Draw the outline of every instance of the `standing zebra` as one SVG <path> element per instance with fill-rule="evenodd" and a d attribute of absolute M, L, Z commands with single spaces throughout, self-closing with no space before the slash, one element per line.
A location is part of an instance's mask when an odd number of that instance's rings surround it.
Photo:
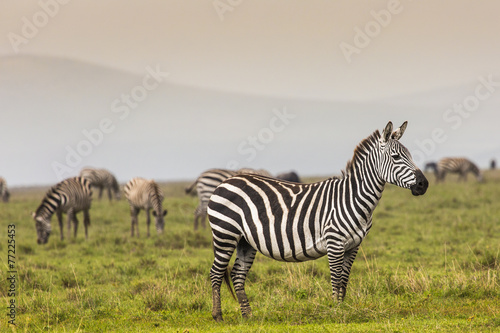
<path fill-rule="evenodd" d="M 10 197 L 10 193 L 8 190 L 7 184 L 4 178 L 2 177 L 0 177 L 0 196 L 3 202 L 7 203 L 8 202 Z"/>
<path fill-rule="evenodd" d="M 251 316 L 251 309 L 244 288 L 245 280 L 258 251 L 267 256 L 279 261 L 294 262 L 314 260 L 327 254 L 329 265 L 334 299 L 343 301 L 351 268 L 359 247 L 372 225 L 372 214 L 380 199 L 387 182 L 409 189 L 415 196 L 424 194 L 428 186 L 427 179 L 414 163 L 408 150 L 398 141 L 405 131 L 407 122 L 392 133 L 393 123 L 389 122 L 381 135 L 377 130 L 357 146 L 352 159 L 347 165 L 342 178 L 334 178 L 311 184 L 298 184 L 256 175 L 239 175 L 226 180 L 216 189 L 209 202 L 208 213 L 213 237 L 214 261 L 210 271 L 213 305 L 212 317 L 217 321 L 222 320 L 220 289 L 223 278 L 229 284 L 228 264 L 236 249 L 236 258 L 230 276 L 244 317 Z"/>
<path fill-rule="evenodd" d="M 201 220 L 201 224 L 203 228 L 207 228 L 205 222 L 207 214 L 207 207 L 210 197 L 218 185 L 227 179 L 238 174 L 246 174 L 244 173 L 257 174 L 267 176 L 271 176 L 267 171 L 262 169 L 256 170 L 248 168 L 243 168 L 236 171 L 221 169 L 211 169 L 204 172 L 200 175 L 192 185 L 185 189 L 186 194 L 190 193 L 196 185 L 198 199 L 199 197 L 199 204 L 195 210 L 194 230 L 197 230 Z"/>
<path fill-rule="evenodd" d="M 84 218 L 85 238 L 88 239 L 88 227 L 90 224 L 89 210 L 91 206 L 92 196 L 92 191 L 88 180 L 81 177 L 73 177 L 62 181 L 49 189 L 37 210 L 32 215 L 36 222 L 37 238 L 38 244 L 46 244 L 51 232 L 51 218 L 55 211 L 57 215 L 59 224 L 61 241 L 64 239 L 63 232 L 63 225 L 62 214 L 67 213 L 68 239 L 71 234 L 71 221 L 73 221 L 74 229 L 74 237 L 76 237 L 78 226 L 78 221 L 75 214 L 83 210 Z"/>
<path fill-rule="evenodd" d="M 124 187 L 125 196 L 129 202 L 131 215 L 131 236 L 134 237 L 134 225 L 137 232 L 137 236 L 139 236 L 138 220 L 137 216 L 141 209 L 145 210 L 147 218 L 147 236 L 150 237 L 150 210 L 153 209 L 153 215 L 155 218 L 155 224 L 157 232 L 160 234 L 164 231 L 164 217 L 167 213 L 167 210 L 163 210 L 162 205 L 164 198 L 163 192 L 155 181 L 137 177 L 130 180 Z"/>
<path fill-rule="evenodd" d="M 474 163 L 469 160 L 465 158 L 444 158 L 439 161 L 437 166 L 436 181 L 438 182 L 442 181 L 443 183 L 447 173 L 459 173 L 459 180 L 467 181 L 467 173 L 469 172 L 473 173 L 476 177 L 478 181 L 482 181 L 482 176 L 478 167 Z"/>
<path fill-rule="evenodd" d="M 108 193 L 108 197 L 111 202 L 112 198 L 112 191 L 114 192 L 116 201 L 120 199 L 120 189 L 117 181 L 115 177 L 112 173 L 105 169 L 83 168 L 80 173 L 80 176 L 88 179 L 93 187 L 99 188 L 99 196 L 98 194 L 99 201 L 102 197 L 103 189 L 106 188 Z"/>

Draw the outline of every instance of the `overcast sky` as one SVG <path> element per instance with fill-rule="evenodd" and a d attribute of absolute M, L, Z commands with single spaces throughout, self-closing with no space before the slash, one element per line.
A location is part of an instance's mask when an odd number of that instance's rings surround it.
<path fill-rule="evenodd" d="M 41 152 L 54 154 L 42 163 L 40 149 L 34 152 L 17 138 L 8 142 L 2 136 L 2 148 L 18 157 L 37 156 L 39 165 L 46 165 L 64 155 L 67 144 L 75 148 L 81 139 L 83 125 L 68 125 L 74 118 L 83 119 L 83 124 L 98 123 L 110 109 L 110 103 L 143 79 L 154 68 L 165 74 L 164 84 L 203 88 L 207 91 L 242 94 L 247 102 L 269 97 L 277 99 L 246 110 L 254 115 L 234 117 L 233 122 L 225 124 L 229 110 L 216 111 L 215 102 L 203 123 L 199 122 L 202 106 L 185 113 L 186 102 L 180 98 L 177 111 L 161 107 L 163 90 L 159 88 L 148 96 L 157 101 L 142 105 L 153 114 L 163 114 L 166 120 L 186 124 L 185 131 L 190 133 L 183 149 L 192 148 L 193 154 L 203 154 L 195 149 L 208 150 L 199 142 L 221 142 L 229 128 L 233 130 L 225 143 L 233 151 L 250 136 L 259 134 L 274 116 L 273 110 L 286 108 L 305 118 L 308 110 L 312 119 L 302 120 L 295 131 L 292 126 L 281 137 L 275 133 L 273 144 L 282 151 L 291 151 L 282 145 L 300 143 L 299 135 L 312 137 L 327 128 L 345 132 L 350 146 L 341 149 L 339 161 L 327 160 L 325 168 L 301 168 L 306 172 L 325 172 L 344 165 L 355 144 L 391 119 L 396 123 L 413 119 L 413 133 L 406 145 L 410 148 L 426 150 L 417 144 L 429 138 L 436 142 L 442 128 L 447 138 L 441 148 L 468 147 L 462 154 L 479 158 L 484 166 L 488 158 L 499 154 L 498 137 L 492 126 L 499 121 L 500 44 L 498 17 L 500 2 L 452 0 L 440 1 L 321 1 L 317 0 L 245 1 L 228 0 L 202 1 L 111 0 L 107 1 L 28 0 L 0 2 L 0 67 L 3 72 L 4 95 L 9 101 L 2 105 L 1 121 L 5 134 L 19 128 L 25 140 L 42 140 L 44 136 L 32 137 L 41 123 L 21 121 L 47 114 L 61 128 L 66 126 L 78 135 L 64 134 L 64 143 L 47 142 Z M 65 60 L 114 71 L 131 80 L 111 93 L 101 87 L 88 97 L 80 89 L 60 88 L 67 96 L 82 100 L 104 92 L 102 114 L 79 107 L 61 111 L 68 115 L 63 119 L 48 109 L 57 108 L 57 92 L 23 86 L 22 79 L 32 84 L 36 71 L 25 65 L 15 68 L 15 64 L 26 64 L 26 56 Z M 15 184 L 55 182 L 54 172 L 33 173 L 33 178 L 20 175 L 8 162 L 2 162 L 0 172 Z M 151 169 L 151 177 L 182 178 L 212 166 L 226 166 L 209 158 L 188 170 L 179 161 L 169 177 Z M 127 140 L 132 145 L 153 136 L 145 123 L 133 139 L 115 134 L 117 146 Z M 11 100 L 32 99 L 35 89 L 48 95 L 45 102 L 37 100 L 38 110 Z M 477 106 L 470 104 L 473 112 L 446 111 L 455 104 L 471 103 L 478 90 L 482 94 Z M 250 166 L 260 167 L 274 159 L 262 152 L 259 157 L 249 162 Z M 105 146 L 81 163 L 98 164 L 97 154 L 110 157 Z M 309 149 L 302 154 L 314 155 L 321 164 L 322 143 L 318 142 L 318 152 Z M 196 138 L 196 130 L 218 128 L 201 138 Z M 426 159 L 446 155 L 438 146 Z M 68 66 L 68 83 L 82 78 L 72 76 L 74 65 Z M 174 139 L 163 132 L 157 136 L 166 142 Z M 47 122 L 46 137 L 53 136 L 54 129 Z M 50 73 L 52 66 L 45 63 L 32 68 L 45 68 Z M 480 135 L 485 136 L 484 145 L 477 147 Z M 56 62 L 53 71 L 61 72 L 60 61 Z M 244 112 L 246 107 L 236 105 L 235 112 Z M 343 137 L 335 132 L 330 138 L 334 140 Z M 329 104 L 317 103 L 337 103 L 329 114 Z M 133 171 L 123 171 L 122 181 Z M 226 161 L 234 159 L 228 154 L 221 158 Z M 278 171 L 283 165 L 269 165 Z M 9 119 L 7 111 L 18 114 Z M 369 112 L 379 112 L 380 118 Z M 381 112 L 385 105 L 391 109 Z M 299 107 L 293 101 L 302 101 Z M 8 85 L 16 80 L 17 86 Z M 277 152 L 267 149 L 270 155 Z M 23 68 L 30 72 L 21 74 Z"/>

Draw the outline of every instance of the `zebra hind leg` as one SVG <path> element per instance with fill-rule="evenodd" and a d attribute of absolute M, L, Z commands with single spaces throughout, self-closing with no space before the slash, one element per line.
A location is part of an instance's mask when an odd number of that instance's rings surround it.
<path fill-rule="evenodd" d="M 222 238 L 224 237 L 228 237 L 228 235 L 224 235 L 217 232 L 213 232 L 213 238 L 214 260 L 213 264 L 210 270 L 210 277 L 212 289 L 212 302 L 213 300 L 212 317 L 217 321 L 223 321 L 222 314 L 220 293 L 221 285 L 224 278 L 228 282 L 228 268 L 229 262 L 238 242 L 236 238 Z"/>
<path fill-rule="evenodd" d="M 233 268 L 231 272 L 231 276 L 238 301 L 240 305 L 242 316 L 246 318 L 250 317 L 252 313 L 251 309 L 244 287 L 246 278 L 249 271 L 254 261 L 257 251 L 249 245 L 247 241 L 243 237 L 238 244 L 236 250 L 237 254 Z"/>

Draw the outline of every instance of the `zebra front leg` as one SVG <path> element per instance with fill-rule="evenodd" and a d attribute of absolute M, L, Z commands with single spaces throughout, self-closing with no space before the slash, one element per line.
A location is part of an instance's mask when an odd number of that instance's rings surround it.
<path fill-rule="evenodd" d="M 88 227 L 90 224 L 90 218 L 89 211 L 90 210 L 86 209 L 83 212 L 84 216 L 84 220 L 85 236 L 86 241 L 88 238 Z"/>
<path fill-rule="evenodd" d="M 63 224 L 63 220 L 62 211 L 57 210 L 57 215 L 60 231 L 60 237 L 61 241 L 64 240 Z"/>
<path fill-rule="evenodd" d="M 135 208 L 136 207 L 131 207 L 131 237 L 134 237 L 134 227 L 137 231 L 137 237 L 139 237 L 138 219 L 137 214 L 138 216 L 139 209 Z"/>
<path fill-rule="evenodd" d="M 67 213 L 67 218 L 68 240 L 71 238 L 71 225 L 73 221 L 73 209 L 70 209 Z"/>
<path fill-rule="evenodd" d="M 233 268 L 231 272 L 231 276 L 234 288 L 238 301 L 240 305 L 242 316 L 246 318 L 250 317 L 252 313 L 251 309 L 244 287 L 246 278 L 249 271 L 254 261 L 257 251 L 249 245 L 247 241 L 243 237 L 238 244 L 236 250 L 237 254 Z"/>
<path fill-rule="evenodd" d="M 345 295 L 345 291 L 342 284 L 342 275 L 344 259 L 344 245 L 340 242 L 328 241 L 327 246 L 327 253 L 328 259 L 331 278 L 331 282 L 333 293 L 333 299 L 342 303 L 343 299 L 343 295 Z"/>
<path fill-rule="evenodd" d="M 99 193 L 98 198 L 100 201 L 102 197 L 103 187 L 99 187 Z"/>

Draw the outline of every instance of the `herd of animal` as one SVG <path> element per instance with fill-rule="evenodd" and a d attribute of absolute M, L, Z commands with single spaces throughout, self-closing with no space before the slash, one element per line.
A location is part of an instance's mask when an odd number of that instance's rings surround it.
<path fill-rule="evenodd" d="M 210 272 L 213 305 L 212 316 L 217 322 L 222 320 L 220 289 L 223 280 L 230 288 L 232 283 L 244 317 L 251 315 L 251 309 L 245 290 L 245 281 L 257 252 L 276 260 L 288 262 L 298 262 L 314 260 L 327 254 L 334 298 L 341 302 L 345 296 L 351 268 L 361 243 L 371 228 L 373 211 L 381 198 L 386 182 L 409 190 L 416 196 L 425 194 L 429 184 L 423 172 L 415 165 L 409 152 L 399 141 L 406 129 L 407 121 L 394 131 L 390 121 L 381 133 L 377 130 L 359 143 L 341 176 L 310 184 L 301 183 L 295 171 L 273 177 L 265 170 L 242 169 L 237 171 L 218 169 L 204 171 L 185 192 L 190 193 L 196 187 L 199 203 L 195 211 L 194 228 L 205 227 L 205 220 L 208 215 L 213 240 L 214 260 Z M 120 188 L 115 177 L 108 170 L 84 168 L 78 177 L 68 178 L 50 188 L 33 216 L 36 222 L 37 238 L 39 244 L 47 243 L 51 230 L 51 216 L 56 213 L 59 223 L 61 239 L 64 239 L 62 214 L 66 212 L 69 236 L 72 222 L 75 237 L 78 227 L 77 212 L 83 211 L 86 239 L 93 187 L 99 190 L 99 199 L 107 189 L 109 199 L 120 197 Z M 124 194 L 130 205 L 131 223 L 131 235 L 139 235 L 137 215 L 141 209 L 146 211 L 148 237 L 151 211 L 154 217 L 157 232 L 161 233 L 164 228 L 164 218 L 168 211 L 163 208 L 163 194 L 156 181 L 133 177 L 124 187 Z M 428 163 L 425 168 L 434 170 L 437 182 L 443 182 L 447 173 L 458 173 L 461 180 L 465 180 L 467 173 L 472 172 L 478 180 L 482 179 L 479 168 L 466 158 L 445 158 L 436 163 Z M 0 178 L 0 195 L 8 201 L 8 191 L 4 180 Z M 236 257 L 233 268 L 229 271 L 229 262 L 235 251 Z"/>

